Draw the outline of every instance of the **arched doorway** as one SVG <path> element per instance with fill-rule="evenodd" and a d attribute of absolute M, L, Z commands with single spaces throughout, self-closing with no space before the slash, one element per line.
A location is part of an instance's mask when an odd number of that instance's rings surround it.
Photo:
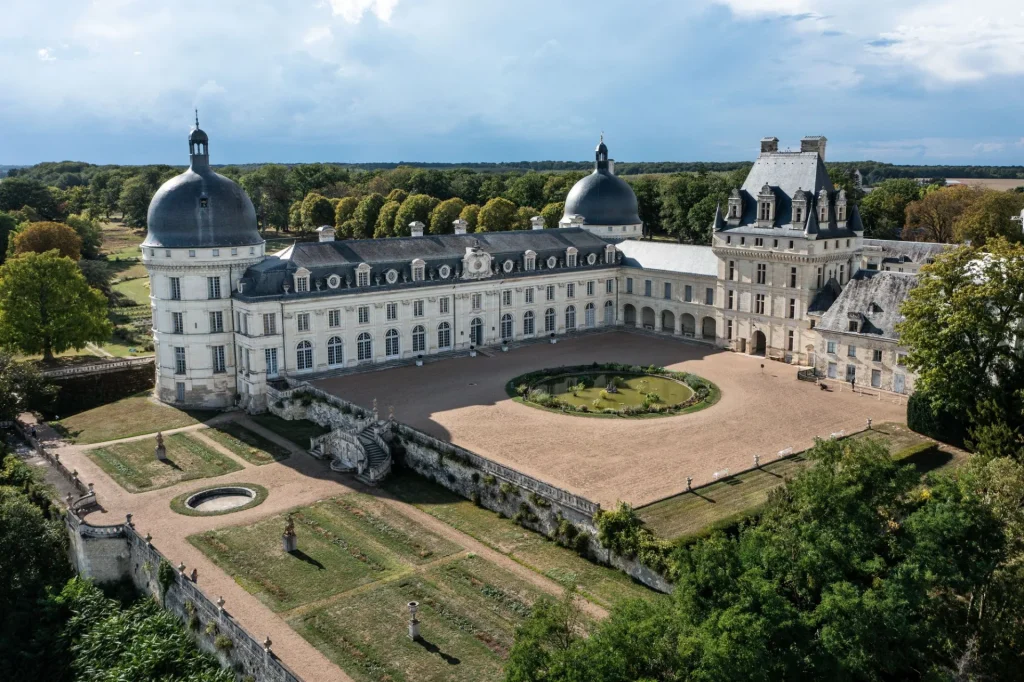
<path fill-rule="evenodd" d="M 636 326 L 637 316 L 635 307 L 631 304 L 626 304 L 624 308 L 624 324 L 627 326 Z"/>
<path fill-rule="evenodd" d="M 481 318 L 474 318 L 471 323 L 471 329 L 470 340 L 471 344 L 478 346 L 482 345 L 483 339 L 483 326 Z"/>
<path fill-rule="evenodd" d="M 675 334 L 675 316 L 670 310 L 663 310 L 661 318 L 661 331 Z"/>
<path fill-rule="evenodd" d="M 714 318 L 710 317 L 704 317 L 702 321 L 701 332 L 703 338 L 713 340 L 716 338 L 716 322 Z"/>
<path fill-rule="evenodd" d="M 696 325 L 695 319 L 692 314 L 684 313 L 680 316 L 681 329 L 684 336 L 692 337 L 695 335 Z"/>
<path fill-rule="evenodd" d="M 656 315 L 653 309 L 649 307 L 644 307 L 641 312 L 642 316 L 642 324 L 645 329 L 653 330 L 655 326 Z"/>
<path fill-rule="evenodd" d="M 751 354 L 761 356 L 765 355 L 767 343 L 765 334 L 760 331 L 754 331 L 751 342 Z"/>

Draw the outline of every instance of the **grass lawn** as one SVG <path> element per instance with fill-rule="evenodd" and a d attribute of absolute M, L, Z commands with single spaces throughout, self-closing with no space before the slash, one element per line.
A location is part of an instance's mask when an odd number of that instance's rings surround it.
<path fill-rule="evenodd" d="M 91 444 L 184 427 L 198 423 L 199 419 L 214 415 L 210 413 L 183 411 L 154 401 L 147 392 L 94 408 L 71 416 L 54 423 L 73 442 L 81 444 Z"/>
<path fill-rule="evenodd" d="M 457 682 L 498 681 L 503 679 L 503 664 L 513 643 L 514 631 L 527 615 L 538 594 L 533 588 L 502 569 L 478 557 L 471 555 L 452 561 L 435 563 L 424 572 L 373 585 L 370 589 L 356 591 L 287 619 L 292 627 L 358 682 Z M 418 601 L 422 642 L 415 642 L 406 637 L 408 613 L 406 603 Z"/>
<path fill-rule="evenodd" d="M 285 420 L 270 413 L 249 416 L 253 421 L 263 427 L 296 444 L 304 450 L 310 448 L 310 438 L 327 433 L 329 430 L 313 422 L 306 420 Z"/>
<path fill-rule="evenodd" d="M 701 535 L 713 529 L 727 526 L 744 517 L 754 514 L 766 502 L 769 491 L 782 484 L 785 478 L 793 476 L 811 463 L 798 455 L 788 459 L 767 463 L 759 470 L 749 471 L 719 482 L 704 486 L 690 493 L 683 493 L 638 509 L 637 513 L 654 533 L 664 538 L 677 539 Z M 897 456 L 903 449 L 933 442 L 902 424 L 884 423 L 875 426 L 870 430 L 851 435 L 852 439 L 879 439 L 887 444 L 892 455 Z M 922 476 L 932 472 L 949 470 L 958 466 L 969 456 L 966 452 L 941 444 L 935 451 L 916 454 L 901 460 L 917 467 Z"/>
<path fill-rule="evenodd" d="M 118 282 L 112 286 L 113 290 L 122 294 L 134 301 L 137 305 L 146 306 L 150 306 L 150 295 L 149 280 L 146 276 L 141 278 L 128 279 Z"/>
<path fill-rule="evenodd" d="M 299 551 L 288 555 L 281 548 L 281 535 L 286 523 L 286 514 L 278 514 L 246 527 L 228 527 L 191 536 L 189 541 L 235 578 L 239 584 L 277 612 L 288 611 L 370 583 L 392 579 L 411 572 L 416 567 L 459 552 L 458 546 L 429 532 L 367 495 L 353 493 L 321 502 L 293 511 Z M 366 613 L 363 620 L 371 620 L 374 614 Z"/>
<path fill-rule="evenodd" d="M 235 422 L 229 422 L 203 430 L 202 434 L 221 444 L 235 454 L 253 464 L 261 465 L 288 458 L 291 454 L 289 450 L 247 429 Z"/>
<path fill-rule="evenodd" d="M 187 434 L 179 433 L 168 436 L 164 441 L 167 451 L 168 462 L 157 461 L 154 454 L 156 443 L 156 437 L 104 446 L 89 451 L 88 456 L 125 489 L 134 493 L 166 487 L 182 481 L 218 476 L 242 469 L 238 463 L 213 450 Z"/>
<path fill-rule="evenodd" d="M 476 506 L 471 502 L 426 479 L 414 474 L 403 473 L 391 476 L 383 486 L 398 498 L 423 510 L 450 525 L 510 557 L 527 567 L 566 586 L 575 585 L 581 594 L 594 603 L 607 607 L 628 598 L 654 598 L 656 593 L 635 582 L 620 571 L 595 564 L 539 534 L 523 528 L 509 519 L 502 519 L 495 513 Z"/>

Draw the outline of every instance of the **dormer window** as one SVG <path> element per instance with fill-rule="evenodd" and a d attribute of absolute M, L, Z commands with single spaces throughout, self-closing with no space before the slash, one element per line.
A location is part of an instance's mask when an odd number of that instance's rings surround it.
<path fill-rule="evenodd" d="M 770 227 L 774 226 L 776 207 L 776 199 L 775 194 L 771 187 L 766 183 L 761 189 L 758 195 L 758 208 L 757 227 Z"/>
<path fill-rule="evenodd" d="M 569 247 L 566 252 L 566 263 L 567 267 L 577 267 L 577 249 L 573 247 Z"/>
<path fill-rule="evenodd" d="M 357 284 L 358 287 L 368 287 L 370 284 L 370 265 L 363 263 L 358 266 L 356 274 Z"/>
<path fill-rule="evenodd" d="M 605 263 L 608 264 L 615 263 L 616 259 L 616 250 L 614 246 L 609 244 L 605 249 Z"/>
<path fill-rule="evenodd" d="M 795 207 L 794 214 L 794 222 L 799 223 L 803 223 L 803 211 L 802 207 Z"/>
<path fill-rule="evenodd" d="M 829 196 L 827 190 L 822 189 L 818 196 L 818 221 L 823 224 L 827 224 L 829 219 Z"/>
<path fill-rule="evenodd" d="M 309 291 L 309 276 L 296 276 L 295 281 L 295 289 L 296 293 L 303 293 Z"/>
<path fill-rule="evenodd" d="M 414 282 L 423 281 L 425 278 L 425 262 L 421 259 L 415 259 L 412 264 L 412 279 Z"/>
<path fill-rule="evenodd" d="M 531 271 L 536 269 L 536 254 L 533 250 L 529 250 L 525 253 L 524 260 L 524 269 L 527 271 Z"/>
<path fill-rule="evenodd" d="M 208 198 L 206 197 L 201 197 L 200 200 L 200 208 L 204 209 L 208 207 Z"/>

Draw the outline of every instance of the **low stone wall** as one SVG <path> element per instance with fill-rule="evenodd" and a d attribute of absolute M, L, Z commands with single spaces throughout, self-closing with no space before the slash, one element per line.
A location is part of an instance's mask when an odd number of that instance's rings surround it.
<path fill-rule="evenodd" d="M 229 612 L 209 599 L 199 588 L 176 569 L 173 583 L 164 594 L 158 578 L 160 564 L 168 560 L 152 544 L 138 534 L 130 523 L 108 526 L 91 526 L 71 512 L 66 517 L 72 561 L 79 574 L 98 582 L 116 581 L 127 578 L 142 592 L 149 594 L 162 603 L 165 608 L 179 618 L 201 649 L 217 657 L 223 667 L 234 671 L 237 679 L 258 682 L 302 682 L 300 678 L 231 617 Z"/>
<path fill-rule="evenodd" d="M 362 407 L 314 387 L 302 384 L 283 389 L 268 387 L 267 406 L 269 412 L 286 420 L 307 419 L 327 428 L 334 429 L 339 428 L 355 433 L 362 431 L 373 419 L 373 415 Z"/>

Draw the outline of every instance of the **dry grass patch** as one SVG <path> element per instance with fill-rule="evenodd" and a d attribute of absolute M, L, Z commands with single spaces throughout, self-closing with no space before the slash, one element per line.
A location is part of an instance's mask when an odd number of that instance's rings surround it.
<path fill-rule="evenodd" d="M 214 415 L 210 413 L 181 410 L 155 401 L 148 392 L 84 411 L 51 424 L 63 432 L 64 436 L 76 444 L 92 444 L 174 429 L 196 424 L 199 420 Z"/>
<path fill-rule="evenodd" d="M 286 459 L 291 455 L 289 450 L 247 429 L 243 426 L 235 422 L 228 422 L 211 428 L 202 430 L 203 435 L 215 441 L 246 461 L 256 465 L 261 465 Z"/>
<path fill-rule="evenodd" d="M 310 439 L 328 432 L 329 430 L 313 422 L 304 419 L 294 420 L 286 420 L 269 413 L 251 415 L 250 419 L 257 424 L 294 443 L 304 450 L 308 450 L 310 446 Z"/>
<path fill-rule="evenodd" d="M 209 448 L 198 440 L 184 433 L 177 433 L 164 438 L 168 461 L 162 462 L 155 458 L 156 439 L 152 438 L 113 444 L 89 450 L 88 456 L 125 489 L 133 493 L 162 488 L 184 481 L 218 476 L 242 469 L 238 463 Z"/>

